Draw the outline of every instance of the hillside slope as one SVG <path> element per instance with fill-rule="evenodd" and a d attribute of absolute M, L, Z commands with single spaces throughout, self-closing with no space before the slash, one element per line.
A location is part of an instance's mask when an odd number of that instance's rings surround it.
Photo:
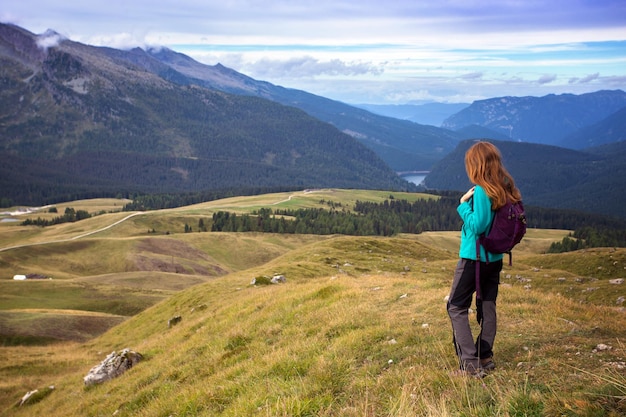
<path fill-rule="evenodd" d="M 447 373 L 456 367 L 444 299 L 449 287 L 456 256 L 413 238 L 371 238 L 337 237 L 296 249 L 263 265 L 214 280 L 182 292 L 128 320 L 97 339 L 78 345 L 63 345 L 26 351 L 28 364 L 13 367 L 12 378 L 4 378 L 4 415 L 106 415 L 133 416 L 185 415 L 204 416 L 277 415 L 327 415 L 348 416 L 377 415 L 441 415 L 442 405 L 448 414 L 523 415 L 557 415 L 567 412 L 618 415 L 626 409 L 620 399 L 625 380 L 618 363 L 626 352 L 620 341 L 626 321 L 623 311 L 613 307 L 616 296 L 607 280 L 618 271 L 611 266 L 600 276 L 586 274 L 615 261 L 620 269 L 626 260 L 624 251 L 599 250 L 586 254 L 582 268 L 565 255 L 517 257 L 515 267 L 504 272 L 499 305 L 500 326 L 496 350 L 498 369 L 482 381 L 450 378 Z M 117 379 L 92 387 L 84 387 L 82 377 L 110 352 L 130 348 L 141 353 L 145 359 Z M 9 401 L 36 387 L 46 394 L 38 403 L 17 408 Z M 285 275 L 286 284 L 250 286 L 251 277 L 277 273 Z M 183 319 L 176 327 L 168 328 L 167 321 L 177 315 Z M 17 349 L 2 348 L 6 357 L 18 357 Z M 611 346 L 610 350 L 592 350 L 599 344 Z M 595 291 L 586 291 L 593 276 Z M 12 370 L 2 368 L 3 378 Z M 54 385 L 50 393 L 43 388 Z"/>
<path fill-rule="evenodd" d="M 34 329 L 49 337 L 70 334 L 77 342 L 0 345 L 0 415 L 16 417 L 39 415 L 62 416 L 274 416 L 317 415 L 359 417 L 364 415 L 425 416 L 458 415 L 620 415 L 626 412 L 623 331 L 626 325 L 624 285 L 610 282 L 624 276 L 626 249 L 605 248 L 555 255 L 544 254 L 550 243 L 567 235 L 567 231 L 530 229 L 516 250 L 514 266 L 505 265 L 500 285 L 498 338 L 495 346 L 497 370 L 482 381 L 450 377 L 449 371 L 457 368 L 445 303 L 457 257 L 459 232 L 437 232 L 386 238 L 235 233 L 166 233 L 218 210 L 250 212 L 260 207 L 324 207 L 330 199 L 346 208 L 358 200 L 385 201 L 389 193 L 357 190 L 324 190 L 228 199 L 169 210 L 140 213 L 119 224 L 115 222 L 126 213 L 107 213 L 81 222 L 44 228 L 3 225 L 0 229 L 1 244 L 32 244 L 2 252 L 0 291 L 0 331 Z M 110 352 L 126 348 L 140 352 L 144 359 L 120 377 L 100 385 L 86 387 L 82 378 Z M 54 279 L 15 281 L 6 277 L 19 266 L 54 271 Z M 75 207 L 119 208 L 120 201 L 67 202 Z M 112 328 L 97 338 L 88 338 L 84 332 L 105 319 Z M 282 274 L 287 282 L 274 285 L 252 285 L 252 279 Z M 28 404 L 17 406 L 25 393 L 37 389 Z M 170 319 L 180 316 L 179 325 L 168 326 Z M 409 192 L 396 198 L 421 198 Z"/>

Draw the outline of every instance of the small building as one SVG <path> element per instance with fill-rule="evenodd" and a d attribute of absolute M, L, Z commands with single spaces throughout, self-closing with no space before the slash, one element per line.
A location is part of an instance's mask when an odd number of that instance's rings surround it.
<path fill-rule="evenodd" d="M 27 279 L 26 275 L 14 275 L 13 279 L 16 280 L 25 280 Z"/>

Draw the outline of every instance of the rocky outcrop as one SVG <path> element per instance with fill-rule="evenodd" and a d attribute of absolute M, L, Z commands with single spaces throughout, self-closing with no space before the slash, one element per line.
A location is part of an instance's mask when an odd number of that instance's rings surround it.
<path fill-rule="evenodd" d="M 114 351 L 110 354 L 98 365 L 93 367 L 84 378 L 84 384 L 88 386 L 102 383 L 119 376 L 143 359 L 142 355 L 127 348 L 119 353 Z"/>
<path fill-rule="evenodd" d="M 56 386 L 52 385 L 41 390 L 37 389 L 28 392 L 23 396 L 17 405 L 19 407 L 30 405 L 34 404 L 40 401 L 52 393 Z"/>
<path fill-rule="evenodd" d="M 281 284 L 286 283 L 286 279 L 284 275 L 278 274 L 274 274 L 271 278 L 267 276 L 258 276 L 253 278 L 250 283 L 251 286 L 260 285 Z"/>
<path fill-rule="evenodd" d="M 182 316 L 178 315 L 173 317 L 168 320 L 168 328 L 170 328 L 176 325 L 182 321 Z"/>

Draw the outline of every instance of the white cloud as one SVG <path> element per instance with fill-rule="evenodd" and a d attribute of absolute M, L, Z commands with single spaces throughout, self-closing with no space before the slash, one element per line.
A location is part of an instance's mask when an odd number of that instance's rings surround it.
<path fill-rule="evenodd" d="M 53 31 L 50 30 L 37 37 L 36 42 L 38 47 L 45 50 L 52 47 L 56 46 L 63 40 L 67 38 Z"/>
<path fill-rule="evenodd" d="M 598 73 L 593 73 L 595 74 L 591 74 L 585 77 L 584 77 L 577 82 L 581 83 L 588 83 L 590 82 L 598 79 L 600 74 Z"/>
<path fill-rule="evenodd" d="M 375 75 L 379 75 L 383 73 L 383 68 L 366 62 L 345 62 L 339 59 L 334 59 L 327 61 L 321 61 L 311 56 L 293 57 L 288 60 L 274 60 L 265 58 L 253 63 L 245 64 L 243 68 L 256 76 L 265 77 L 263 76 L 294 78 L 324 76 L 351 76 L 367 74 Z"/>
<path fill-rule="evenodd" d="M 554 74 L 550 74 L 552 75 L 544 75 L 540 77 L 537 81 L 540 84 L 548 84 L 554 82 L 557 78 L 558 77 Z"/>
<path fill-rule="evenodd" d="M 464 74 L 460 76 L 461 79 L 468 80 L 478 80 L 483 78 L 483 72 L 474 72 L 472 73 Z"/>
<path fill-rule="evenodd" d="M 608 85 L 614 88 L 624 89 L 626 85 L 626 75 L 622 75 L 620 76 L 613 76 L 603 77 L 604 82 Z"/>

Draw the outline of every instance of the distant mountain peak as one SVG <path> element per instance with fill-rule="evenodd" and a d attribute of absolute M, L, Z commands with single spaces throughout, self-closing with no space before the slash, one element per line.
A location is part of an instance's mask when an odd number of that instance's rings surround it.
<path fill-rule="evenodd" d="M 554 145 L 560 144 L 563 139 L 578 130 L 597 123 L 622 108 L 626 105 L 626 93 L 621 90 L 604 90 L 598 92 L 576 95 L 567 93 L 558 95 L 552 93 L 542 97 L 499 97 L 476 101 L 466 108 L 445 120 L 442 127 L 457 131 L 472 125 L 482 126 L 505 135 L 512 140 Z"/>

